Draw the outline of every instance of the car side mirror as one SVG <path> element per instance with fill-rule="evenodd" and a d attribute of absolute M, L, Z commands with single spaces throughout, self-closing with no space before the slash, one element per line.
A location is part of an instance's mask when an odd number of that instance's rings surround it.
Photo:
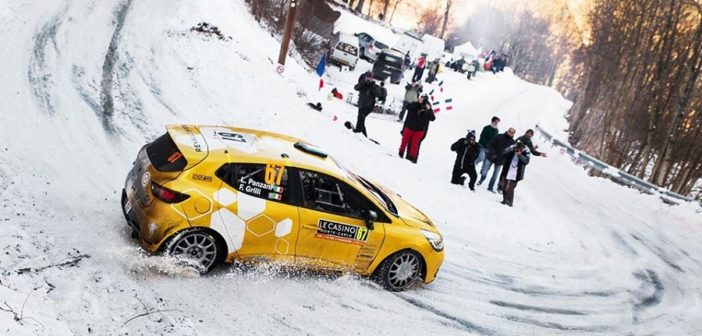
<path fill-rule="evenodd" d="M 372 210 L 366 210 L 365 209 L 364 214 L 366 225 L 369 230 L 373 230 L 374 228 L 374 222 L 377 220 L 378 216 L 376 212 Z"/>

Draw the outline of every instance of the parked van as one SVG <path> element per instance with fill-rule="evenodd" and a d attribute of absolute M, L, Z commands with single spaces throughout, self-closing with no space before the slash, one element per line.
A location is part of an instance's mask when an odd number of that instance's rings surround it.
<path fill-rule="evenodd" d="M 384 49 L 379 55 L 372 69 L 373 77 L 383 81 L 389 77 L 392 84 L 399 84 L 402 79 L 402 76 L 404 68 L 403 59 L 404 61 L 404 54 L 399 51 L 392 49 Z"/>
<path fill-rule="evenodd" d="M 329 60 L 335 63 L 349 66 L 350 70 L 354 70 L 357 64 L 359 56 L 359 48 L 358 37 L 348 34 L 338 32 L 332 36 L 330 43 Z"/>
<path fill-rule="evenodd" d="M 422 42 L 421 37 L 414 33 L 410 32 L 404 32 L 399 38 L 398 42 L 392 48 L 400 51 L 404 53 L 409 53 L 411 58 L 418 58 L 421 51 Z"/>
<path fill-rule="evenodd" d="M 445 46 L 445 42 L 441 39 L 437 37 L 428 34 L 424 34 L 422 38 L 422 52 L 426 53 L 428 60 L 442 59 L 444 51 Z"/>

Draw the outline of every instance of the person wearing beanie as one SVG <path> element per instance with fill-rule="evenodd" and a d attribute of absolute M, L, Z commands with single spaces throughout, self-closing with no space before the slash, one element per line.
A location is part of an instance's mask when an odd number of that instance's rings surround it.
<path fill-rule="evenodd" d="M 425 134 L 430 122 L 435 120 L 435 116 L 433 111 L 427 94 L 422 94 L 417 102 L 411 103 L 408 109 L 408 115 L 401 132 L 402 138 L 399 150 L 399 156 L 404 158 L 405 150 L 409 147 L 406 159 L 416 164 L 419 153 L 419 145 Z"/>
<path fill-rule="evenodd" d="M 465 138 L 461 138 L 451 145 L 451 150 L 456 152 L 457 156 L 454 164 L 451 182 L 453 184 L 464 185 L 465 177 L 461 176 L 466 173 L 470 176 L 469 185 L 470 190 L 474 191 L 475 184 L 477 177 L 477 173 L 475 167 L 475 161 L 480 151 L 480 148 L 476 141 L 475 130 L 469 130 Z"/>
<path fill-rule="evenodd" d="M 354 86 L 354 90 L 359 91 L 357 121 L 353 132 L 361 133 L 367 137 L 367 133 L 365 125 L 365 119 L 373 110 L 376 103 L 376 99 L 380 98 L 382 95 L 380 88 L 373 80 L 372 72 L 368 71 L 359 78 L 359 82 Z"/>

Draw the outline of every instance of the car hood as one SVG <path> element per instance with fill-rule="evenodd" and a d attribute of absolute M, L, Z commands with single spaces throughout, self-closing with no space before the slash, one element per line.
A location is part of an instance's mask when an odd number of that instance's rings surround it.
<path fill-rule="evenodd" d="M 405 200 L 399 195 L 384 187 L 376 184 L 387 196 L 389 196 L 396 207 L 401 220 L 410 226 L 434 232 L 438 232 L 432 222 L 423 212 Z"/>

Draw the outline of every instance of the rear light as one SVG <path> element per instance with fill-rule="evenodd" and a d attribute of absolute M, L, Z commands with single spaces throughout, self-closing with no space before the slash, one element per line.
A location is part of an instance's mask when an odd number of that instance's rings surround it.
<path fill-rule="evenodd" d="M 154 196 L 164 202 L 169 203 L 178 203 L 186 200 L 190 197 L 189 195 L 180 193 L 164 187 L 151 181 L 151 191 Z"/>
<path fill-rule="evenodd" d="M 369 44 L 369 49 L 373 49 L 373 44 Z"/>

